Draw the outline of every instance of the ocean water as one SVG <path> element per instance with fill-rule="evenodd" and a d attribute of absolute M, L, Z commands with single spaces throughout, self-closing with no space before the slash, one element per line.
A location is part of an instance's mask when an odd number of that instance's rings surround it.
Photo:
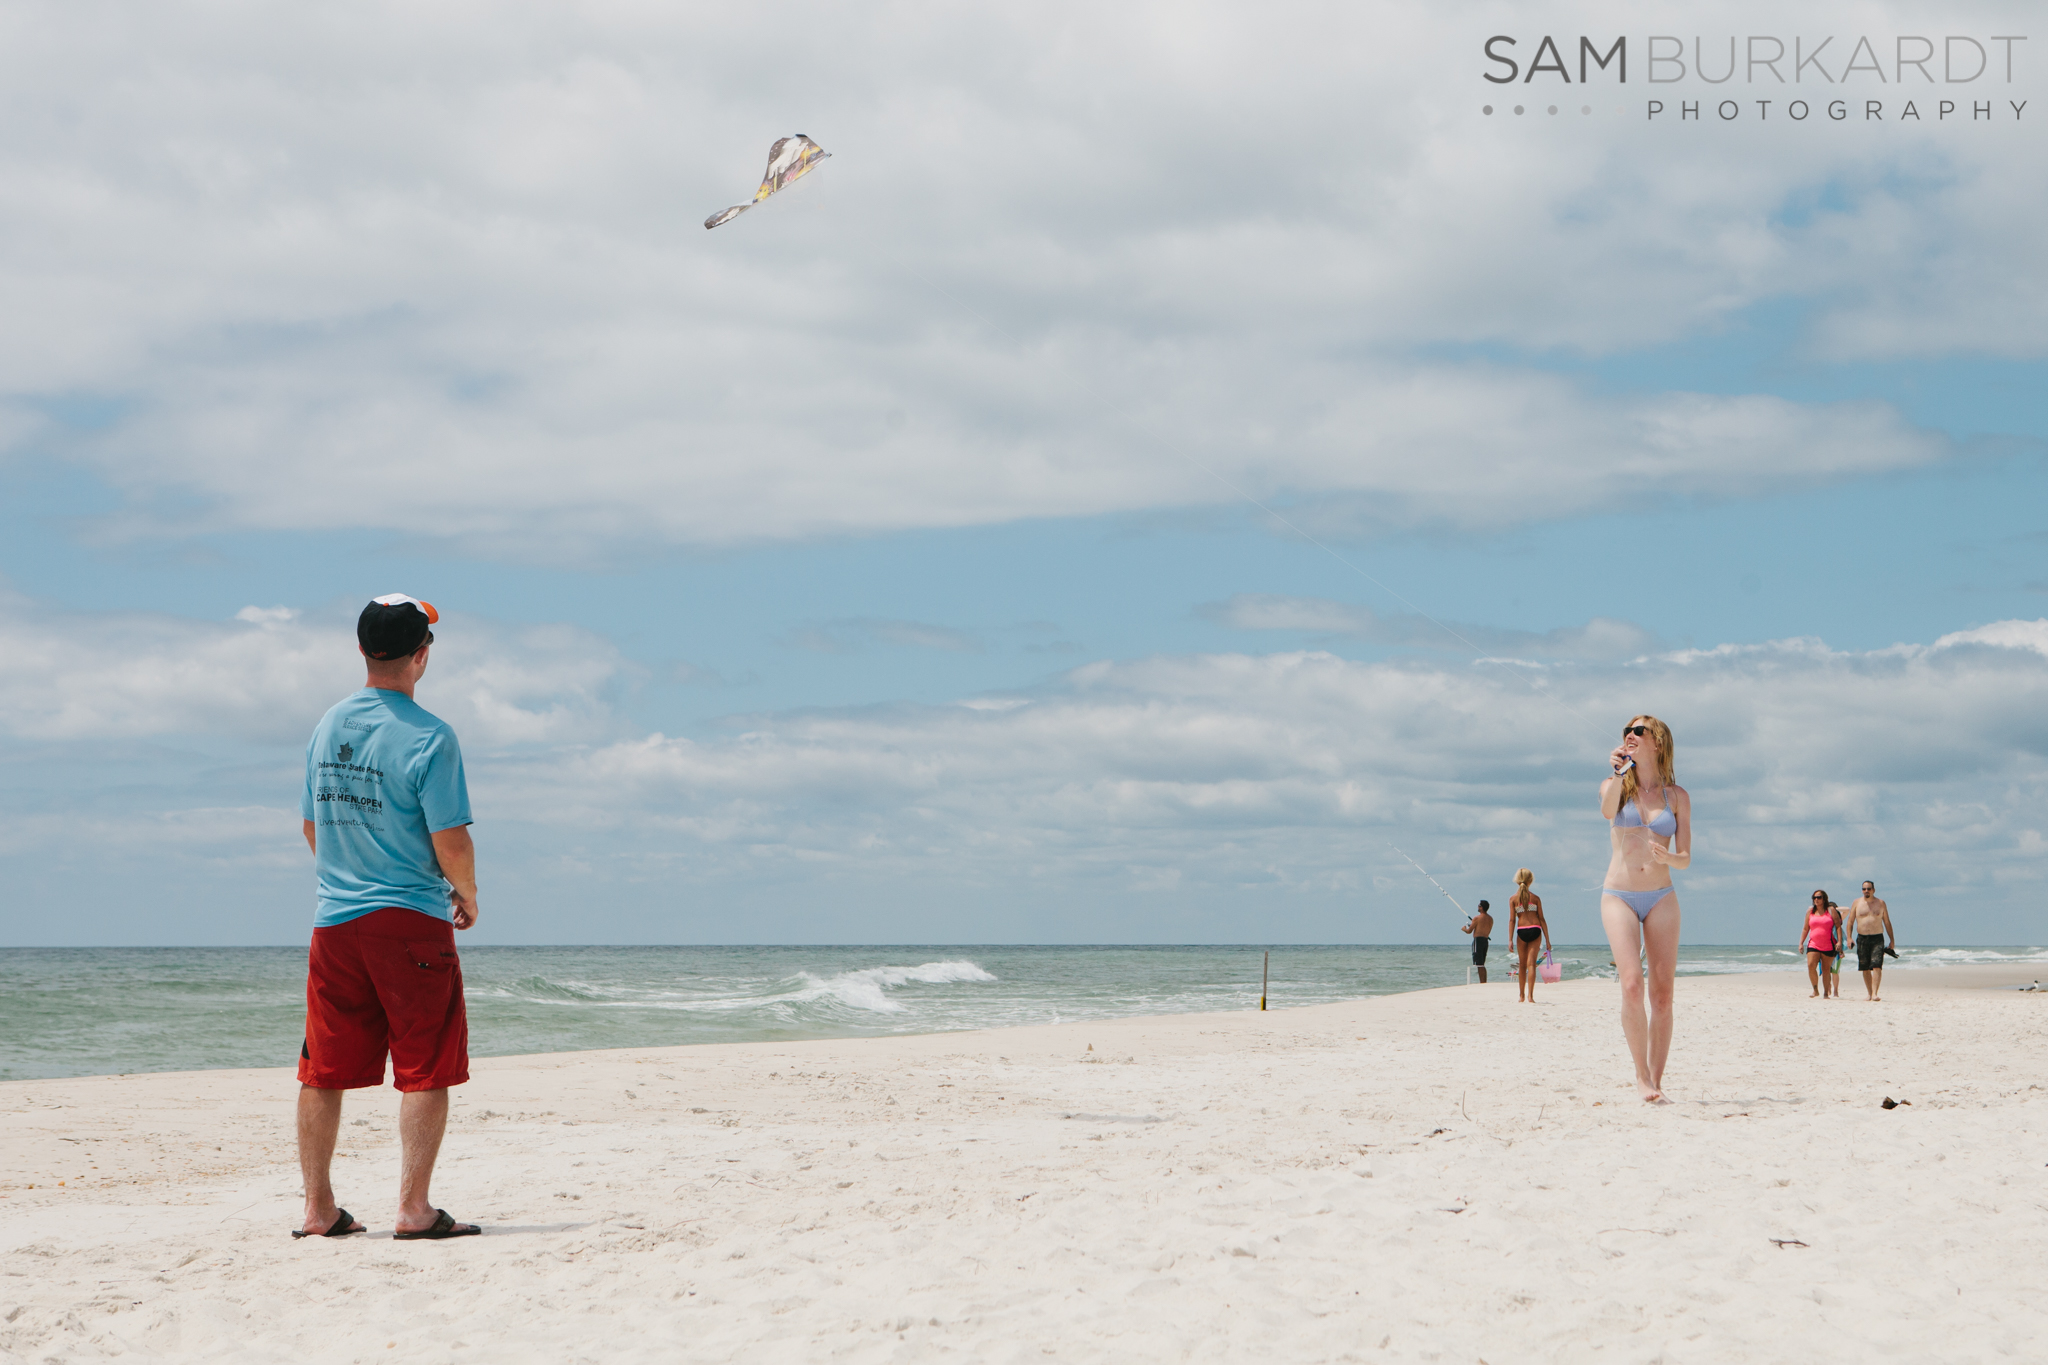
<path fill-rule="evenodd" d="M 1260 995 L 1261 949 L 1235 946 L 927 946 L 879 947 L 476 947 L 462 949 L 472 1053 L 481 1056 L 638 1046 L 920 1033 L 1158 1014 L 1255 1009 Z M 302 1038 L 305 949 L 279 948 L 12 949 L 0 951 L 0 1080 L 293 1064 Z M 1464 946 L 1283 946 L 1272 949 L 1269 1007 L 1284 1008 L 1465 983 L 1469 952 Z M 1691 975 L 1796 968 L 1801 958 L 1784 948 L 1708 946 L 1681 950 L 1680 973 Z M 1975 962 L 2040 963 L 2048 976 L 2048 948 L 1908 949 L 1894 967 Z M 1606 946 L 1558 946 L 1566 979 L 1614 974 Z M 1501 945 L 1495 944 L 1493 980 L 1506 981 Z"/>

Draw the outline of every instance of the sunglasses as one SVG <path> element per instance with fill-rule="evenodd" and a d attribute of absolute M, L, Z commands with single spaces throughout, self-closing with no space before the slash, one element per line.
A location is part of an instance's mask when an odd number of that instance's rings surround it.
<path fill-rule="evenodd" d="M 1649 735 L 1649 727 L 1640 725 L 1625 727 L 1624 736 L 1643 737 Z"/>

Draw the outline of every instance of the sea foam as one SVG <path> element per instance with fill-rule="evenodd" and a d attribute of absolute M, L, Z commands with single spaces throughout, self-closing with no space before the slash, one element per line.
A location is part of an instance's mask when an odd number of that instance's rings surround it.
<path fill-rule="evenodd" d="M 912 983 L 937 985 L 996 981 L 996 977 L 970 961 L 957 960 L 925 963 L 917 966 L 880 966 L 819 977 L 807 972 L 798 973 L 804 988 L 783 998 L 800 1003 L 828 999 L 853 1008 L 882 1013 L 901 1013 L 906 1007 L 887 993 Z"/>

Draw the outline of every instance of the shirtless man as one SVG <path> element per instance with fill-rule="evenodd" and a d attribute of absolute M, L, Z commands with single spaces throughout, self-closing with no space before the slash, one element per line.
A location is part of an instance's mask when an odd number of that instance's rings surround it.
<path fill-rule="evenodd" d="M 1489 981 L 1486 964 L 1493 918 L 1489 912 L 1489 901 L 1481 900 L 1475 913 L 1463 927 L 1462 932 L 1473 936 L 1471 963 L 1478 969 L 1479 982 L 1484 985 Z"/>
<path fill-rule="evenodd" d="M 1896 956 L 1896 933 L 1889 916 L 1887 903 L 1876 896 L 1873 882 L 1864 881 L 1860 897 L 1849 908 L 1848 917 L 1854 928 L 1859 964 L 1870 1003 L 1879 1001 L 1884 958 L 1888 949 Z M 1887 933 L 1891 936 L 1889 946 L 1886 940 Z"/>

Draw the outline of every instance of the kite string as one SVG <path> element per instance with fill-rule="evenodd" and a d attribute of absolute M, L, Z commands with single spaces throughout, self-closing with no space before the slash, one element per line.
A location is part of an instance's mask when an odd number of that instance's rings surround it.
<path fill-rule="evenodd" d="M 1512 667 L 1508 660 L 1489 658 L 1477 644 L 1455 628 L 1426 611 L 1356 563 L 1189 452 L 1176 449 L 1179 458 L 1203 472 L 1234 495 L 1319 550 L 1470 651 L 1474 662 L 1508 669 L 1528 687 L 1598 733 L 1601 725 L 1524 671 Z M 1388 846 L 1401 855 L 1463 914 L 1467 914 L 1461 904 L 1415 860 L 1390 842 Z"/>
<path fill-rule="evenodd" d="M 1184 456 L 1187 460 L 1250 505 L 1256 508 L 1367 581 L 1423 619 L 1472 651 L 1474 662 L 1508 668 L 1505 661 L 1488 658 L 1474 642 L 1449 625 L 1439 620 L 1328 545 L 1193 456 Z M 1534 692 L 1569 712 L 1581 721 L 1597 730 L 1598 724 L 1576 708 L 1519 671 L 1510 669 Z"/>
<path fill-rule="evenodd" d="M 1207 465 L 1191 456 L 1183 457 L 1243 500 L 1321 551 L 1472 651 L 1475 662 L 1507 667 L 1506 662 L 1487 658 L 1475 643 L 1451 626 L 1435 617 L 1327 544 Z M 1526 676 L 1516 672 L 1531 689 L 1597 730 L 1597 723 L 1553 692 L 1548 691 Z M 1415 860 L 1390 842 L 1387 846 L 1399 853 L 1463 914 L 1468 914 L 1460 903 Z"/>
<path fill-rule="evenodd" d="M 1487 658 L 1476 644 L 1452 627 L 1436 618 L 1322 541 L 1199 460 L 1186 456 L 1187 460 L 1250 505 L 1269 516 L 1427 621 L 1473 651 L 1475 662 L 1507 666 L 1503 662 Z M 1562 698 L 1518 673 L 1533 691 L 1568 711 L 1581 721 L 1597 729 L 1597 723 Z M 1390 847 L 1405 859 L 1464 914 L 1463 906 L 1417 862 L 1389 842 Z M 1604 889 L 1603 885 L 1584 889 Z"/>
<path fill-rule="evenodd" d="M 1506 667 L 1507 661 L 1488 658 L 1474 641 L 1426 611 L 1315 536 L 1199 460 L 1182 451 L 1182 457 L 1204 471 L 1238 497 L 1323 552 L 1471 651 L 1474 661 Z M 805 134 L 778 139 L 770 148 L 768 164 L 762 181 L 751 201 L 713 214 L 704 224 L 708 230 L 732 219 L 800 180 L 830 155 Z M 1597 730 L 1597 725 L 1575 707 L 1542 687 L 1539 681 L 1517 671 L 1517 675 L 1531 688 Z M 1395 848 L 1463 914 L 1463 906 L 1418 863 Z"/>
<path fill-rule="evenodd" d="M 1341 555 L 1333 548 L 1301 528 L 1240 487 L 1230 481 L 1184 450 L 1175 449 L 1174 454 L 1212 479 L 1295 534 L 1351 571 L 1431 624 L 1471 651 L 1474 663 L 1490 663 L 1496 667 L 1510 667 L 1504 659 L 1489 659 L 1483 650 L 1453 628 L 1411 602 L 1392 587 L 1383 583 Z M 1518 669 L 1508 669 L 1521 679 L 1531 692 L 1559 706 L 1598 732 L 1599 722 L 1560 696 L 1546 690 L 1536 681 Z M 970 308 L 966 310 L 998 336 L 1004 336 L 1004 328 L 993 324 L 977 309 Z M 1108 411 L 1108 399 L 1095 399 L 1099 411 Z"/>

